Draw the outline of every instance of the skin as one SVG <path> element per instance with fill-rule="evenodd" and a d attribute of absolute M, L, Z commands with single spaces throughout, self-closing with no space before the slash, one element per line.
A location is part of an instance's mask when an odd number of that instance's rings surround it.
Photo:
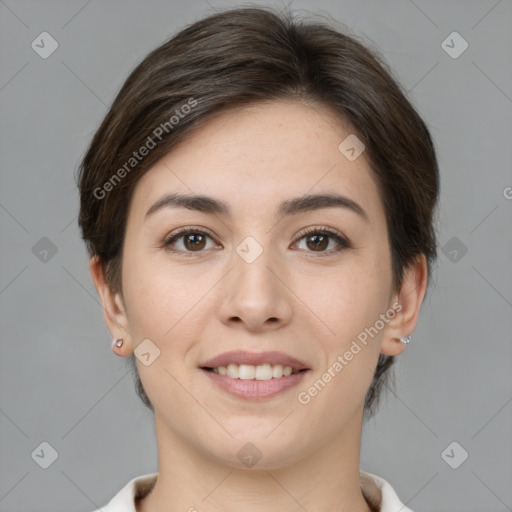
<path fill-rule="evenodd" d="M 111 292 L 97 258 L 91 258 L 90 271 L 104 308 L 106 323 L 114 339 L 124 338 L 124 346 L 114 349 L 119 356 L 130 356 L 143 339 L 150 339 L 161 353 L 148 367 L 136 359 L 141 380 L 154 407 L 159 460 L 159 477 L 152 493 L 136 504 L 138 512 L 183 511 L 293 511 L 300 510 L 370 512 L 359 485 L 359 461 L 364 400 L 380 354 L 399 355 L 406 346 L 398 340 L 414 331 L 426 288 L 427 267 L 424 255 L 407 271 L 400 291 L 392 290 L 390 257 L 384 208 L 364 153 L 351 162 L 337 148 L 351 130 L 324 107 L 302 102 L 276 101 L 222 113 L 196 130 L 186 142 L 155 164 L 138 182 L 130 204 L 123 255 L 122 278 L 123 294 Z M 208 359 L 235 348 L 256 352 L 278 350 L 303 360 L 311 369 L 298 387 L 259 402 L 235 398 L 213 385 L 197 366 Z M 403 307 L 306 406 L 298 402 L 296 395 L 312 386 L 365 328 L 371 326 L 397 301 Z M 279 202 L 304 195 L 334 191 L 350 198 L 365 209 L 369 222 L 347 208 L 330 207 L 281 218 L 276 213 Z M 161 197 L 170 192 L 204 194 L 229 203 L 234 218 L 181 208 L 164 208 L 145 220 L 146 211 Z M 318 250 L 302 232 L 307 227 L 330 227 L 349 239 L 352 247 L 333 252 L 340 245 L 332 238 Z M 174 254 L 162 242 L 179 228 L 188 226 L 213 233 L 196 251 L 185 235 L 174 243 Z M 264 251 L 253 263 L 247 263 L 235 250 L 248 235 L 256 239 Z M 247 442 L 254 443 L 263 457 L 250 469 L 237 458 L 237 453 Z"/>

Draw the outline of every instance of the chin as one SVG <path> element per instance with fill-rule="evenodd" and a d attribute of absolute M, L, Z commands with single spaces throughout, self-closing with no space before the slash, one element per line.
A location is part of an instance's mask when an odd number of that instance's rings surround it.
<path fill-rule="evenodd" d="M 299 436 L 295 436 L 290 430 L 277 432 L 276 426 L 281 420 L 264 422 L 257 428 L 251 427 L 248 420 L 239 423 L 237 429 L 233 424 L 229 430 L 233 437 L 227 434 L 208 439 L 203 441 L 203 448 L 218 461 L 228 466 L 238 469 L 245 469 L 253 471 L 262 470 L 273 470 L 282 468 L 300 459 L 300 455 L 297 451 L 298 446 L 304 446 Z"/>

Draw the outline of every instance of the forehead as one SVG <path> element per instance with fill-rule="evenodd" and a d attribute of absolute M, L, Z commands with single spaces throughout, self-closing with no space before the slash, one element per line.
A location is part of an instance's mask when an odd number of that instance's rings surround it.
<path fill-rule="evenodd" d="M 273 207 L 290 198 L 308 194 L 331 193 L 342 194 L 356 201 L 373 217 L 384 216 L 383 207 L 374 178 L 364 153 L 354 160 L 349 160 L 340 149 L 340 144 L 349 136 L 353 137 L 350 126 L 325 106 L 288 101 L 274 101 L 241 108 L 228 110 L 207 121 L 188 136 L 187 140 L 158 161 L 138 182 L 132 200 L 134 208 L 145 211 L 165 193 L 177 192 L 212 196 L 231 204 L 235 214 L 271 213 Z"/>

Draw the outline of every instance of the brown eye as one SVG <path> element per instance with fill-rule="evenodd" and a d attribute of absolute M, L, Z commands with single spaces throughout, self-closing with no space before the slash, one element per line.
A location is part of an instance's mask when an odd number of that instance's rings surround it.
<path fill-rule="evenodd" d="M 184 239 L 184 246 L 189 250 L 195 251 L 196 249 L 199 250 L 203 249 L 205 245 L 205 239 L 204 235 L 200 234 L 188 234 L 183 237 Z"/>
<path fill-rule="evenodd" d="M 305 239 L 306 251 L 312 253 L 319 253 L 318 256 L 328 256 L 332 254 L 351 247 L 351 243 L 337 232 L 329 228 L 312 228 L 303 233 L 299 240 Z M 335 242 L 335 247 L 328 250 L 327 249 L 331 241 Z"/>
<path fill-rule="evenodd" d="M 203 251 L 206 247 L 207 243 L 207 239 L 213 239 L 210 235 L 196 228 L 184 228 L 173 235 L 165 241 L 163 245 L 173 252 L 189 253 L 194 252 L 198 253 Z M 178 242 L 182 242 L 182 247 L 175 247 L 180 244 Z"/>
<path fill-rule="evenodd" d="M 307 246 L 313 250 L 323 250 L 327 248 L 329 240 L 328 236 L 322 234 L 318 235 L 319 234 L 313 234 L 315 235 L 310 235 L 306 237 L 307 242 Z"/>

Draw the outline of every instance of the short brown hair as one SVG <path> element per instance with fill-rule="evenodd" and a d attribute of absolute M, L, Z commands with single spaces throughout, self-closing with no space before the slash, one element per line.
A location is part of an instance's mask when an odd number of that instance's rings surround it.
<path fill-rule="evenodd" d="M 400 288 L 404 271 L 421 253 L 427 256 L 429 278 L 437 255 L 434 216 L 439 190 L 439 175 L 434 147 L 427 127 L 406 97 L 384 61 L 355 38 L 322 22 L 305 22 L 271 8 L 246 7 L 225 10 L 208 16 L 188 26 L 149 54 L 129 75 L 92 140 L 79 168 L 80 212 L 78 221 L 90 256 L 97 255 L 105 270 L 106 280 L 113 291 L 122 291 L 121 275 L 122 251 L 129 202 L 136 183 L 155 162 L 187 139 L 186 135 L 221 111 L 279 99 L 305 100 L 328 107 L 349 125 L 366 146 L 365 153 L 385 208 L 391 254 L 393 285 L 396 291 Z M 394 358 L 380 354 L 373 380 L 365 399 L 365 412 L 371 415 Z M 136 390 L 143 402 L 154 411 L 137 373 Z M 139 161 L 134 159 L 134 152 L 149 145 L 150 138 L 156 145 Z"/>

